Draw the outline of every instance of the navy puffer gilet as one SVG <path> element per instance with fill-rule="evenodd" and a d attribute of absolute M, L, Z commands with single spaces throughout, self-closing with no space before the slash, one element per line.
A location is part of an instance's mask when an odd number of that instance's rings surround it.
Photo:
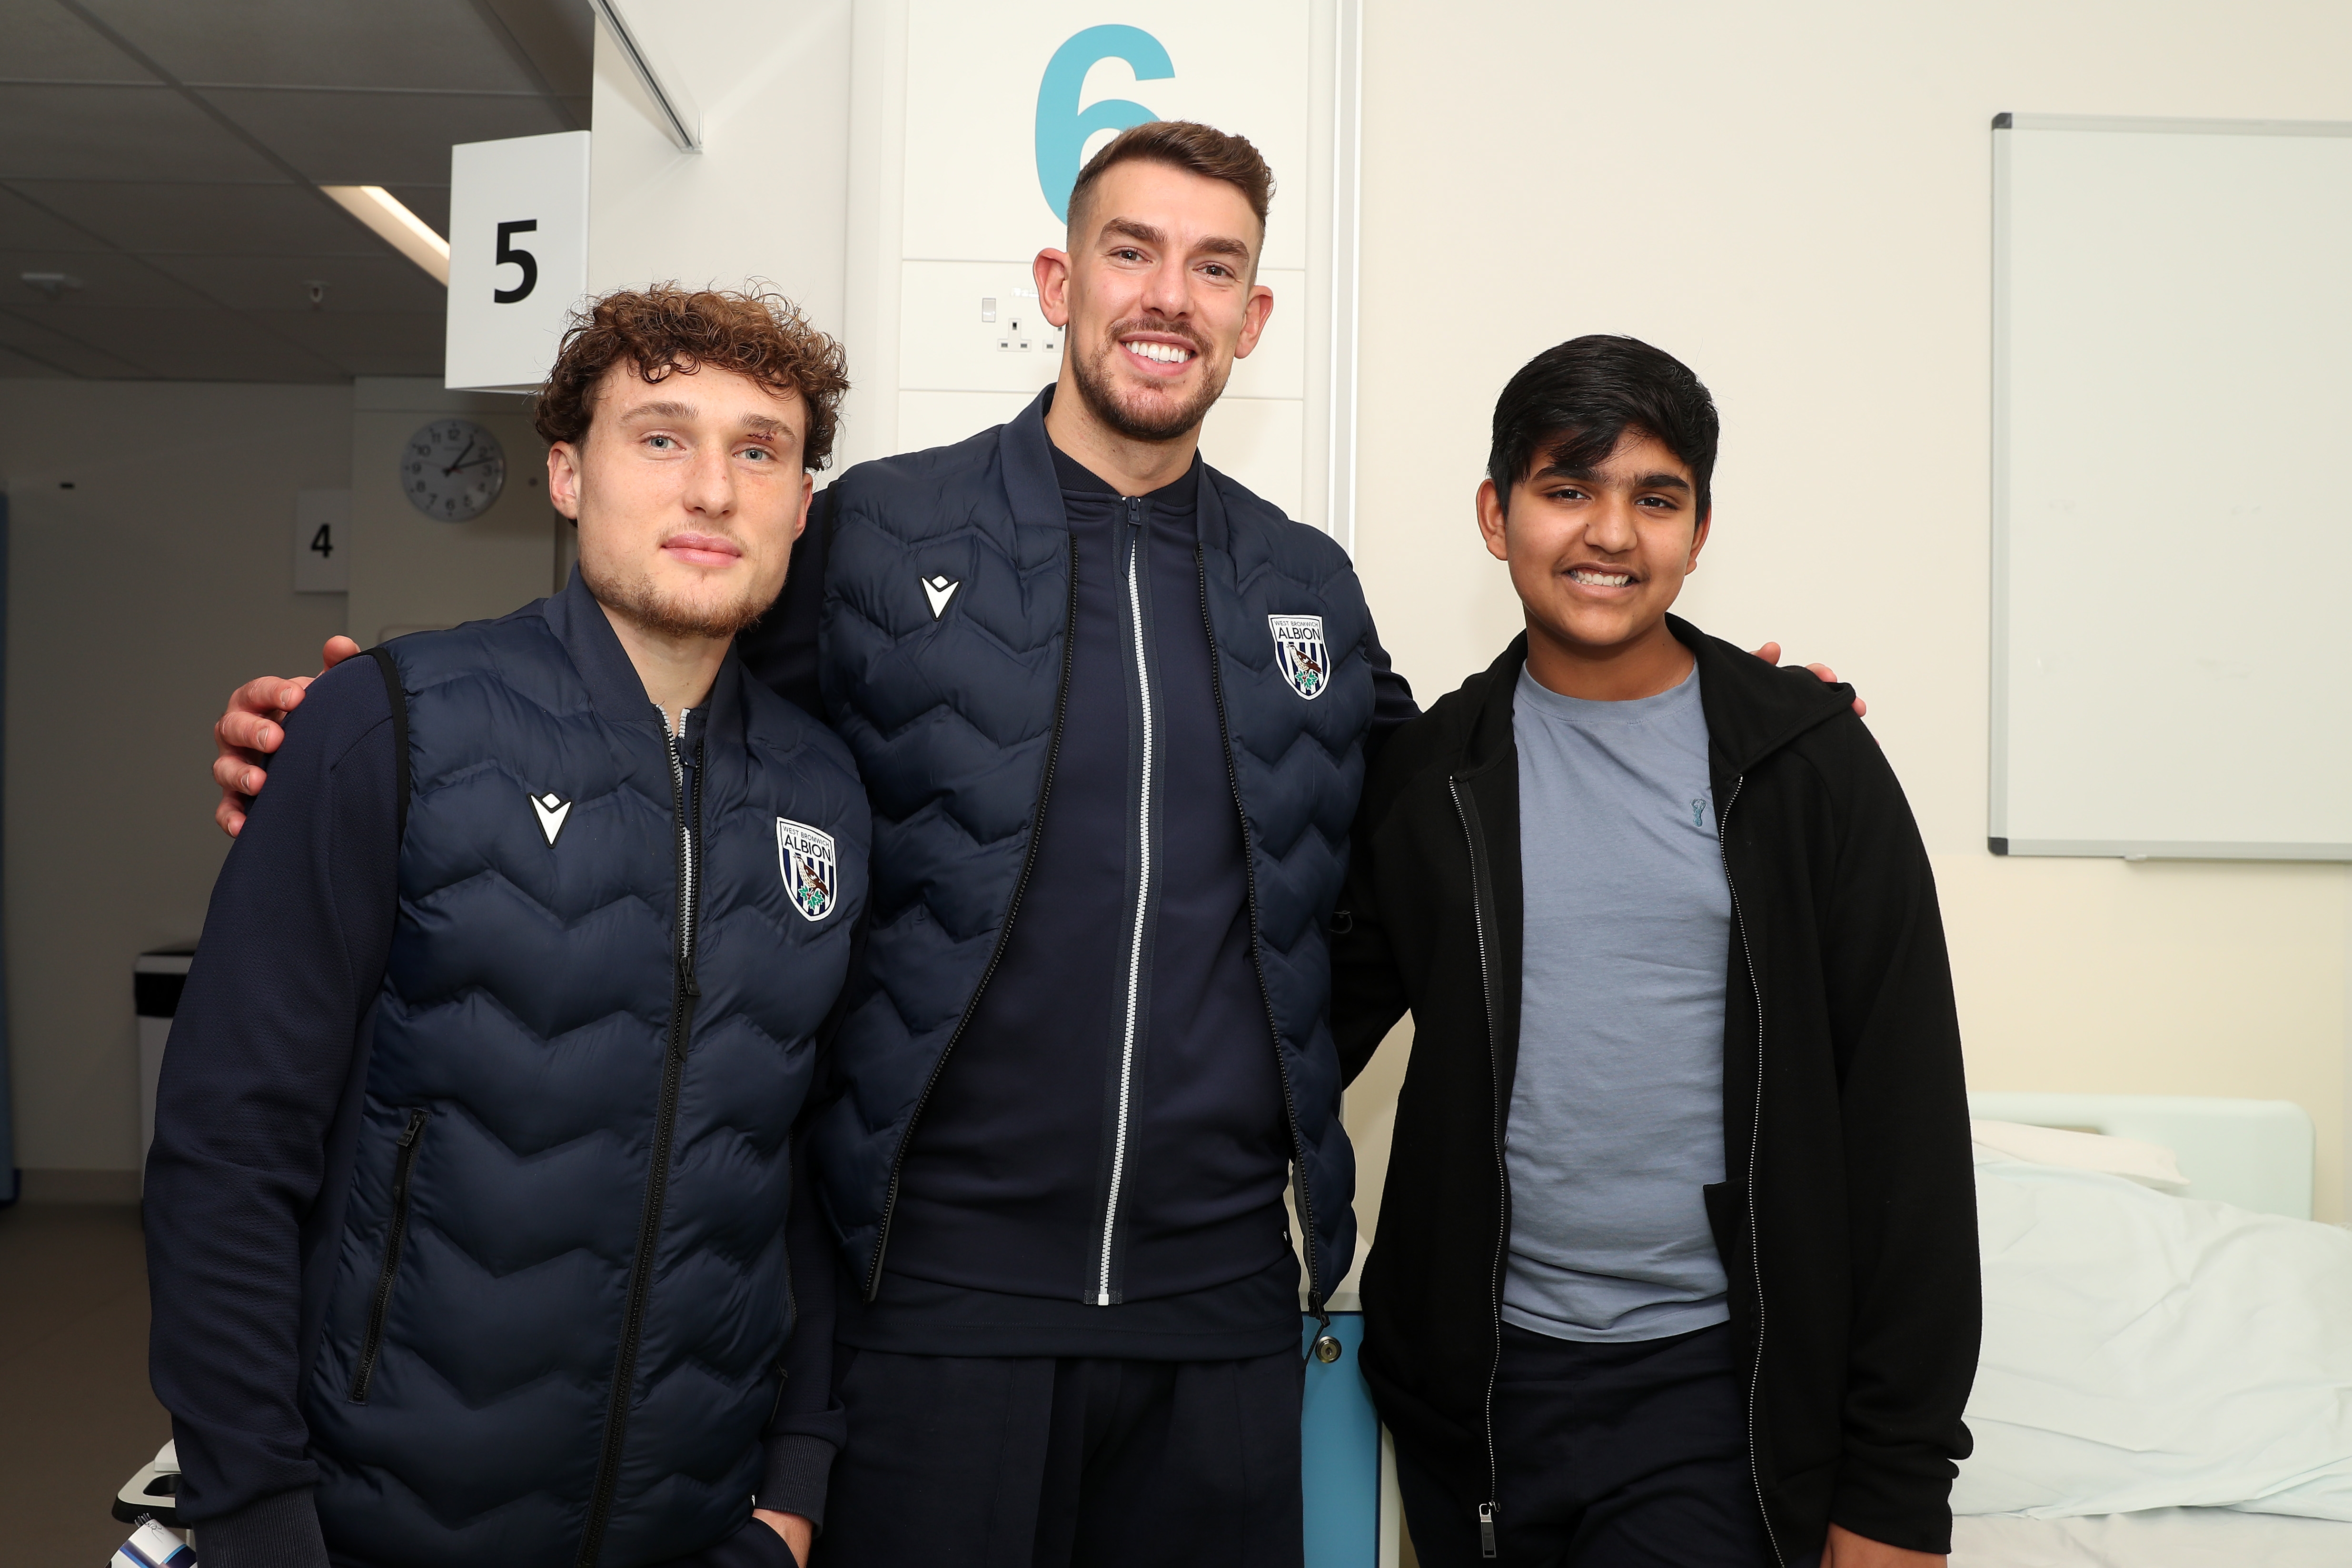
<path fill-rule="evenodd" d="M 871 1292 L 883 1265 L 900 1162 L 925 1096 L 990 975 L 1032 856 L 1066 685 L 1072 545 L 1043 421 L 1051 388 L 1013 422 L 950 447 L 858 465 L 833 486 L 819 674 L 828 715 L 856 757 L 874 812 L 874 891 L 865 955 L 832 1056 L 838 1094 L 817 1116 L 812 1142 L 825 1205 L 856 1279 Z M 1266 1042 L 1281 1067 L 1313 1296 L 1328 1297 L 1353 1260 L 1353 1155 L 1340 1120 L 1341 1075 L 1328 1025 L 1328 922 L 1341 884 L 1374 702 L 1370 615 L 1344 550 L 1213 469 L 1203 469 L 1199 502 L 1202 605 L 1213 639 L 1216 690 L 1249 866 L 1253 949 L 1266 1008 Z M 1283 666 L 1273 621 L 1317 617 L 1329 658 L 1307 697 Z M 925 584 L 959 584 L 936 615 Z"/>
<path fill-rule="evenodd" d="M 410 785 L 399 864 L 400 909 L 372 1038 L 348 1214 L 306 1401 L 323 1530 L 340 1562 L 543 1568 L 585 1562 L 628 1568 L 699 1549 L 747 1519 L 794 1307 L 785 1250 L 793 1126 L 813 1076 L 814 1037 L 843 980 L 864 892 L 868 816 L 852 763 L 836 738 L 729 662 L 688 731 L 684 820 L 698 826 L 691 965 L 680 963 L 680 816 L 664 727 L 605 618 L 576 578 L 565 593 L 502 619 L 396 639 L 383 651 L 396 673 Z M 833 839 L 828 896 L 780 856 L 780 818 Z"/>

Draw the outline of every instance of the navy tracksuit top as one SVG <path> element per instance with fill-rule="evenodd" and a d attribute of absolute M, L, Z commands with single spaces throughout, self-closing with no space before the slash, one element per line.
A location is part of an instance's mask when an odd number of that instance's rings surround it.
<path fill-rule="evenodd" d="M 814 1123 L 812 1158 L 861 1310 L 845 1310 L 841 1337 L 870 1348 L 950 1354 L 1227 1356 L 1266 1353 L 1295 1340 L 1297 1278 L 1279 1205 L 1286 1170 L 1297 1170 L 1314 1286 L 1328 1295 L 1352 1258 L 1352 1159 L 1340 1127 L 1323 943 L 1370 734 L 1414 712 L 1378 644 L 1344 552 L 1202 464 L 1157 495 L 1124 499 L 1049 445 L 1043 427 L 1051 389 L 1010 424 L 951 447 L 859 466 L 829 488 L 797 554 L 783 604 L 742 646 L 747 663 L 780 691 L 826 714 L 853 749 L 876 810 L 875 888 L 866 947 L 832 1054 L 833 1100 Z"/>

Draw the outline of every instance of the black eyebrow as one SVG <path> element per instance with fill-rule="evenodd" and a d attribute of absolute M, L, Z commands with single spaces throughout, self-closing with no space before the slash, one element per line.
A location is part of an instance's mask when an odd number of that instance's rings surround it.
<path fill-rule="evenodd" d="M 1590 483 L 1597 478 L 1597 470 L 1584 467 L 1571 468 L 1555 464 L 1539 468 L 1530 478 L 1530 483 L 1555 479 Z M 1641 476 L 1633 481 L 1632 488 L 1642 489 L 1674 489 L 1690 493 L 1693 488 L 1690 482 L 1679 475 L 1662 471 Z"/>

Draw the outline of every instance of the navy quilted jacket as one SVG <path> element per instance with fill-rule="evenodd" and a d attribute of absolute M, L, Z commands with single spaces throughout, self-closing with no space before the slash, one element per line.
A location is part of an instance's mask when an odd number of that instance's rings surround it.
<path fill-rule="evenodd" d="M 1013 422 L 955 446 L 858 466 L 833 486 L 824 550 L 819 674 L 824 709 L 856 755 L 874 808 L 874 886 L 866 949 L 834 1049 L 837 1097 L 817 1115 L 812 1146 L 824 1203 L 856 1277 L 870 1295 L 879 1281 L 906 1149 L 926 1100 L 1001 958 L 1033 862 L 1068 691 L 1073 549 L 1043 421 L 1050 390 Z M 1200 485 L 1198 573 L 1233 797 L 1244 834 L 1255 966 L 1270 1048 L 1280 1070 L 1314 1297 L 1327 1297 L 1353 1259 L 1352 1154 L 1339 1120 L 1341 1082 L 1329 1031 L 1326 923 L 1339 888 L 1384 658 L 1345 552 L 1212 469 Z"/>
<path fill-rule="evenodd" d="M 513 1565 L 656 1563 L 739 1527 L 760 1477 L 760 1434 L 778 1399 L 780 1354 L 796 1312 L 784 1250 L 793 1125 L 814 1074 L 814 1037 L 845 973 L 864 887 L 868 815 L 852 763 L 836 739 L 729 663 L 676 751 L 611 637 L 565 637 L 566 617 L 599 615 L 576 584 L 572 593 L 498 621 L 399 639 L 382 651 L 404 699 L 410 792 L 399 865 L 400 908 L 374 1022 L 352 1171 L 305 1405 L 328 1544 L 352 1560 Z"/>

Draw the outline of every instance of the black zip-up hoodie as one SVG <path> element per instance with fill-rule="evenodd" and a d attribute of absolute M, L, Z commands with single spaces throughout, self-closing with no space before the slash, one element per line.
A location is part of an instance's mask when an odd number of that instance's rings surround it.
<path fill-rule="evenodd" d="M 1960 1416 L 1973 1379 L 1980 1322 L 1978 1253 L 1960 1043 L 1943 933 L 1927 857 L 1893 770 L 1851 708 L 1852 689 L 1759 661 L 1669 616 L 1698 662 L 1720 840 L 1734 905 L 1725 1018 L 1726 1182 L 1705 1189 L 1706 1210 L 1726 1268 L 1748 1404 L 1752 1478 L 1778 1563 L 1816 1552 L 1832 1521 L 1869 1539 L 1920 1552 L 1949 1550 L 1948 1488 L 1970 1444 Z M 1527 655 L 1525 637 L 1389 742 L 1369 780 L 1333 944 L 1335 1033 L 1350 1078 L 1407 1008 L 1415 1023 L 1376 1241 L 1366 1268 L 1364 1368 L 1384 1420 L 1444 1478 L 1467 1529 L 1496 1505 L 1488 1418 L 1510 1218 L 1504 1139 L 1518 1045 L 1523 900 L 1513 696 Z"/>

